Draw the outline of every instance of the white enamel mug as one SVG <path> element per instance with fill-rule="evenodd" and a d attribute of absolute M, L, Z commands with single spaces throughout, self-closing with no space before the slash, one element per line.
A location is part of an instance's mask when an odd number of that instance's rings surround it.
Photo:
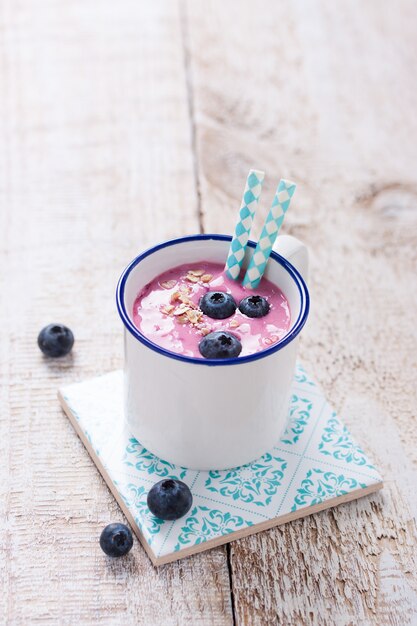
<path fill-rule="evenodd" d="M 126 419 L 133 434 L 144 447 L 157 456 L 179 466 L 202 470 L 231 468 L 251 462 L 262 455 L 276 443 L 286 425 L 291 385 L 295 369 L 298 336 L 307 318 L 309 310 L 309 295 L 304 279 L 307 272 L 307 249 L 301 242 L 290 236 L 279 236 L 264 275 L 282 290 L 290 304 L 291 324 L 288 333 L 277 343 L 259 353 L 222 361 L 189 357 L 171 352 L 153 343 L 136 328 L 132 318 L 134 301 L 141 289 L 159 274 L 170 268 L 187 263 L 194 265 L 200 261 L 224 263 L 232 237 L 221 235 L 195 235 L 162 243 L 142 253 L 131 262 L 122 274 L 117 287 L 117 307 L 125 328 L 125 351 L 124 398 Z M 249 242 L 244 263 L 246 266 L 256 244 Z"/>

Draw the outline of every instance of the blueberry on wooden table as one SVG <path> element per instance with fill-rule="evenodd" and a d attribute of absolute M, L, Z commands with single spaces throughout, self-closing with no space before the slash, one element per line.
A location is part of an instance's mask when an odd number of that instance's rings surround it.
<path fill-rule="evenodd" d="M 239 308 L 240 312 L 251 318 L 258 318 L 267 315 L 270 309 L 270 306 L 267 300 L 262 296 L 256 295 L 252 295 L 243 299 L 239 304 Z"/>
<path fill-rule="evenodd" d="M 205 336 L 201 341 L 199 345 L 199 350 L 203 357 L 210 359 L 222 359 L 233 358 L 238 357 L 242 349 L 242 345 L 239 339 L 234 335 L 226 331 L 214 331 Z"/>
<path fill-rule="evenodd" d="M 190 489 L 184 482 L 174 479 L 163 479 L 154 485 L 150 490 L 147 497 L 147 504 L 150 511 L 154 516 L 160 519 L 169 521 L 178 519 L 182 517 L 188 512 L 191 507 L 193 498 Z"/>
<path fill-rule="evenodd" d="M 38 346 L 45 356 L 56 358 L 66 356 L 71 350 L 74 343 L 74 336 L 71 330 L 63 324 L 50 324 L 41 330 L 38 336 Z"/>
<path fill-rule="evenodd" d="M 133 539 L 131 531 L 126 525 L 119 523 L 113 523 L 106 526 L 103 530 L 100 536 L 100 545 L 105 554 L 111 557 L 120 557 L 126 555 L 131 549 L 133 545 Z"/>
<path fill-rule="evenodd" d="M 233 315 L 237 307 L 235 300 L 230 294 L 223 292 L 208 292 L 200 299 L 199 306 L 202 312 L 212 319 L 224 319 Z"/>

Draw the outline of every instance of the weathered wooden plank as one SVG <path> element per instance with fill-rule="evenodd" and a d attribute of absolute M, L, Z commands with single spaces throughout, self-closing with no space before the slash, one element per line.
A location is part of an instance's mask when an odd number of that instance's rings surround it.
<path fill-rule="evenodd" d="M 387 485 L 382 493 L 237 542 L 230 547 L 235 615 L 238 624 L 413 624 L 417 618 L 415 518 L 411 509 L 416 481 L 416 436 L 412 418 L 415 405 L 416 338 L 415 323 L 416 297 L 414 283 L 417 222 L 416 137 L 417 123 L 417 96 L 413 76 L 413 61 L 417 54 L 415 34 L 417 17 L 413 3 L 403 0 L 394 7 L 374 1 L 344 3 L 274 2 L 187 2 L 189 40 L 203 221 L 205 231 L 231 231 L 244 177 L 249 166 L 265 169 L 268 176 L 262 218 L 279 175 L 295 179 L 299 184 L 284 230 L 305 240 L 312 250 L 311 268 L 312 313 L 301 347 L 301 357 L 382 470 Z"/>
<path fill-rule="evenodd" d="M 55 624 L 164 624 L 197 623 L 230 624 L 232 619 L 226 551 L 224 547 L 158 570 L 153 568 L 137 541 L 130 556 L 115 563 L 102 554 L 97 541 L 104 524 L 124 518 L 56 401 L 57 386 L 121 366 L 122 330 L 114 308 L 115 283 L 122 268 L 144 246 L 164 238 L 199 230 L 179 9 L 175 2 L 148 3 L 74 0 L 60 3 L 2 0 L 0 16 L 0 208 L 2 305 L 0 333 L 2 402 L 0 483 L 1 487 L 1 569 L 0 622 L 6 624 L 50 623 Z M 66 322 L 75 332 L 76 344 L 72 357 L 52 363 L 42 358 L 35 343 L 39 328 L 52 321 Z"/>

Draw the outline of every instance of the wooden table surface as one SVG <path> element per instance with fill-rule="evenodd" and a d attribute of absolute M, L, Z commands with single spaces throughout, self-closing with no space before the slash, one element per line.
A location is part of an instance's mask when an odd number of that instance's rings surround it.
<path fill-rule="evenodd" d="M 417 437 L 415 425 L 417 201 L 417 10 L 413 0 L 314 1 L 136 0 L 0 0 L 0 232 L 1 236 L 0 421 L 0 620 L 2 624 L 178 624 L 253 625 L 288 624 L 404 626 L 417 623 L 416 540 L 415 536 Z M 97 541 L 103 526 L 124 517 L 56 401 L 57 386 L 114 370 L 122 365 L 122 327 L 114 305 L 115 283 L 124 265 L 146 246 L 167 238 L 198 232 L 232 232 L 246 172 L 251 167 L 267 170 L 260 222 L 280 175 L 298 181 L 298 190 L 283 230 L 304 240 L 311 249 L 311 317 L 301 343 L 301 357 L 384 475 L 385 489 L 380 493 L 155 570 L 137 541 L 129 557 L 114 562 L 103 556 Z M 35 344 L 39 328 L 55 320 L 69 324 L 77 338 L 72 356 L 52 362 L 43 358 Z"/>

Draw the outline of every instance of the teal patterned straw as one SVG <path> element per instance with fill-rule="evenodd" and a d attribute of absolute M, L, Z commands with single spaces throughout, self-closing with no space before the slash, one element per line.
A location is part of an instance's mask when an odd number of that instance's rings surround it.
<path fill-rule="evenodd" d="M 273 247 L 296 187 L 295 183 L 282 179 L 279 183 L 268 215 L 265 221 L 261 235 L 243 280 L 243 286 L 249 289 L 255 289 L 260 283 Z"/>
<path fill-rule="evenodd" d="M 262 184 L 264 179 L 264 172 L 250 169 L 247 179 L 239 213 L 239 217 L 230 247 L 225 267 L 225 271 L 228 277 L 236 281 L 239 276 L 253 220 L 257 207 L 262 188 Z"/>

